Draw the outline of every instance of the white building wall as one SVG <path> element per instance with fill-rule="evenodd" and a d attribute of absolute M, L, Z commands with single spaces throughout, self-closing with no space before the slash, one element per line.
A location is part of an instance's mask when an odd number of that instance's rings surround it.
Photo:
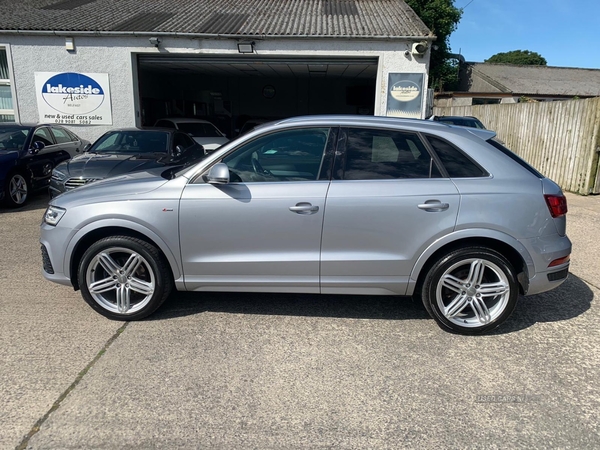
<path fill-rule="evenodd" d="M 65 36 L 29 35 L 1 35 L 0 44 L 6 46 L 12 60 L 12 77 L 16 94 L 15 107 L 19 122 L 39 122 L 39 117 L 35 89 L 34 72 L 62 72 L 109 73 L 113 126 L 69 126 L 82 137 L 93 141 L 110 128 L 136 126 L 139 122 L 136 53 L 158 54 L 162 53 L 195 55 L 214 54 L 235 56 L 243 59 L 246 55 L 238 54 L 236 40 L 195 39 L 172 37 L 162 37 L 159 49 L 150 44 L 148 37 L 130 35 L 120 36 L 84 36 L 74 35 L 76 51 L 68 52 L 65 48 Z M 388 73 L 423 73 L 427 84 L 429 53 L 423 57 L 416 57 L 409 53 L 413 43 L 384 40 L 291 38 L 258 40 L 254 38 L 256 54 L 266 56 L 292 56 L 315 57 L 339 56 L 344 57 L 378 57 L 379 63 L 375 104 L 375 115 L 386 115 Z M 423 102 L 423 114 L 425 114 L 425 102 Z"/>

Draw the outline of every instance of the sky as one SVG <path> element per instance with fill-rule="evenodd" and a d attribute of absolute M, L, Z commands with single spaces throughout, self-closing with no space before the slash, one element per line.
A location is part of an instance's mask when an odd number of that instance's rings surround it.
<path fill-rule="evenodd" d="M 482 62 L 496 53 L 514 50 L 524 50 L 535 51 L 545 58 L 549 66 L 575 67 L 600 69 L 600 0 L 454 0 L 454 6 L 465 9 L 456 30 L 450 35 L 450 45 L 453 53 L 461 53 L 469 62 Z"/>

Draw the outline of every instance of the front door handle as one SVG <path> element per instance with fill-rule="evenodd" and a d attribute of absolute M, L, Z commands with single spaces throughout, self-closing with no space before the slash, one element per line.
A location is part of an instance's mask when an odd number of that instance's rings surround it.
<path fill-rule="evenodd" d="M 436 200 L 429 200 L 425 202 L 425 203 L 417 205 L 418 208 L 426 211 L 435 212 L 439 212 L 447 210 L 449 208 L 449 204 L 447 203 L 441 203 L 440 201 Z"/>
<path fill-rule="evenodd" d="M 319 207 L 318 206 L 314 206 L 310 203 L 306 202 L 302 202 L 298 203 L 294 206 L 289 207 L 289 210 L 298 214 L 302 214 L 306 215 L 310 214 L 314 214 L 319 211 Z"/>

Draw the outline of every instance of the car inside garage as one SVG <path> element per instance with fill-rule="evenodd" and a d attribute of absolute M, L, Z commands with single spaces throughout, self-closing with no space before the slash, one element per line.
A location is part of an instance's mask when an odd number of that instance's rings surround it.
<path fill-rule="evenodd" d="M 205 56 L 137 54 L 139 97 L 141 108 L 141 125 L 150 126 L 163 117 L 184 117 L 206 119 L 213 123 L 230 138 L 234 137 L 250 125 L 291 116 L 311 114 L 360 114 L 373 115 L 375 106 L 375 90 L 378 65 L 378 58 L 329 58 L 245 56 Z"/>

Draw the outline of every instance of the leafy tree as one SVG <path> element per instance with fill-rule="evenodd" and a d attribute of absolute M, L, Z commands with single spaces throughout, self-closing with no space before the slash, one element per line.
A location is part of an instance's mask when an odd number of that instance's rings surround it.
<path fill-rule="evenodd" d="M 455 29 L 462 15 L 462 10 L 454 7 L 454 0 L 404 0 L 409 5 L 438 39 L 432 44 L 438 49 L 434 48 L 431 50 L 429 86 L 439 90 L 451 90 L 458 82 L 458 71 L 456 62 L 449 59 L 450 50 L 449 41 L 449 36 Z"/>
<path fill-rule="evenodd" d="M 540 65 L 544 66 L 547 65 L 547 60 L 538 53 L 526 50 L 515 50 L 513 51 L 498 53 L 483 62 L 485 63 L 498 64 L 532 65 Z"/>

